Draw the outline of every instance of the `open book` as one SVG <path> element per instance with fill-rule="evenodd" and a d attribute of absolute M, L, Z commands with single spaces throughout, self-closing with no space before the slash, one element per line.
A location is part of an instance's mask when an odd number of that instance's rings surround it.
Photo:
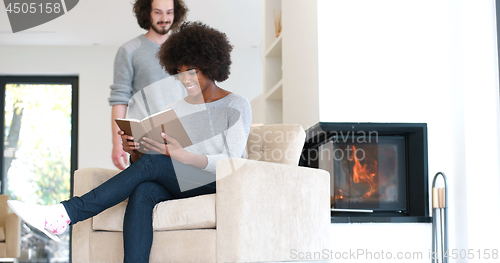
<path fill-rule="evenodd" d="M 162 111 L 147 117 L 141 120 L 131 119 L 123 119 L 117 118 L 115 121 L 121 130 L 125 132 L 125 134 L 133 136 L 135 142 L 141 142 L 143 137 L 149 138 L 161 143 L 167 143 L 160 134 L 163 132 L 177 140 L 183 148 L 192 145 L 191 141 L 180 121 L 173 109 L 167 109 L 169 110 Z M 141 147 L 138 151 L 144 152 Z"/>

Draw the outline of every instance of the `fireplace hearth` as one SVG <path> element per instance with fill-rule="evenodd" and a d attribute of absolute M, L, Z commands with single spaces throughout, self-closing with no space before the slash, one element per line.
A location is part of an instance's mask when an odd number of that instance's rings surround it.
<path fill-rule="evenodd" d="M 331 177 L 331 223 L 368 222 L 430 222 L 428 194 L 427 141 L 427 126 L 423 123 L 329 123 L 321 122 L 306 130 L 307 136 L 299 165 L 327 170 Z"/>

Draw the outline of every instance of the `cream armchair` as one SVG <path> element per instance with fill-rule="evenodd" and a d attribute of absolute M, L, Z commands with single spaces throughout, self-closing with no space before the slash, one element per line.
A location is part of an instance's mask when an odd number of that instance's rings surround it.
<path fill-rule="evenodd" d="M 10 198 L 6 195 L 0 195 L 0 258 L 19 258 L 21 249 L 21 221 L 19 217 L 13 213 L 9 213 L 9 208 L 6 201 Z"/>
<path fill-rule="evenodd" d="M 171 262 L 271 262 L 292 261 L 292 252 L 319 252 L 324 249 L 329 249 L 330 234 L 329 175 L 326 171 L 297 166 L 305 138 L 304 130 L 298 125 L 269 125 L 267 126 L 253 127 L 247 145 L 248 159 L 233 158 L 219 161 L 216 168 L 216 194 L 163 202 L 156 206 L 153 215 L 154 240 L 151 253 L 150 262 L 166 263 Z M 74 263 L 85 262 L 123 262 L 122 225 L 126 201 L 96 216 L 73 226 L 72 259 Z M 94 168 L 76 170 L 74 191 L 75 195 L 82 195 L 115 175 L 119 171 Z"/>

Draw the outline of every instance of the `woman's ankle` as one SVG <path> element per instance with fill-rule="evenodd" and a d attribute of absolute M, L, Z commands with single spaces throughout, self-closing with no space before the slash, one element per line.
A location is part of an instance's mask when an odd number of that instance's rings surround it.
<path fill-rule="evenodd" d="M 45 228 L 49 231 L 54 234 L 60 235 L 66 231 L 67 227 L 71 222 L 71 221 L 66 211 L 65 207 L 61 204 L 47 206 L 47 210 L 45 216 Z"/>

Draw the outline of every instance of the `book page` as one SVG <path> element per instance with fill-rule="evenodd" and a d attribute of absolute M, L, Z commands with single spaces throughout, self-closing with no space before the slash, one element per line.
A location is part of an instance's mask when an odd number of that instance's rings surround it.
<path fill-rule="evenodd" d="M 153 139 L 161 143 L 166 143 L 161 134 L 163 132 L 176 139 L 180 144 L 184 148 L 188 146 L 193 145 L 183 126 L 177 116 L 174 110 L 168 110 L 153 116 L 143 121 L 146 127 L 154 127 L 150 129 L 150 134 Z"/>

